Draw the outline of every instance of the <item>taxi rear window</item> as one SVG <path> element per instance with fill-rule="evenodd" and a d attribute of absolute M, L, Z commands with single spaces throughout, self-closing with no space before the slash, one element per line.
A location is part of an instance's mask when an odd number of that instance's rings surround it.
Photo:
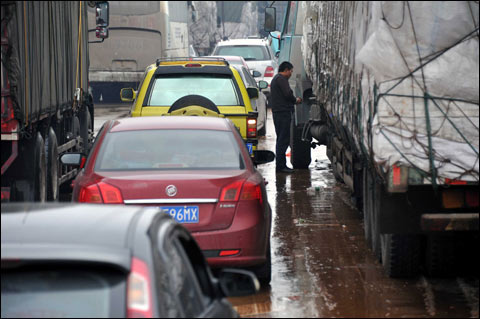
<path fill-rule="evenodd" d="M 236 106 L 240 105 L 239 96 L 233 79 L 229 75 L 211 74 L 178 74 L 174 75 L 170 74 L 156 77 L 151 87 L 150 94 L 146 106 L 171 106 L 174 102 L 183 97 L 189 95 L 198 95 L 203 96 L 211 100 L 215 105 L 222 106 Z"/>

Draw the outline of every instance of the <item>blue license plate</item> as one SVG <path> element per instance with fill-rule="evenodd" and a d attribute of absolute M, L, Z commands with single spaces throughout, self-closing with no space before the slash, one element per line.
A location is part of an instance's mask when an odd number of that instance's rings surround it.
<path fill-rule="evenodd" d="M 252 155 L 253 151 L 253 144 L 251 143 L 246 143 L 246 145 L 248 149 L 250 155 Z"/>
<path fill-rule="evenodd" d="M 164 207 L 159 207 L 164 210 L 164 212 L 168 214 L 176 220 L 177 222 L 182 223 L 198 223 L 199 221 L 199 207 L 197 206 L 162 206 Z"/>

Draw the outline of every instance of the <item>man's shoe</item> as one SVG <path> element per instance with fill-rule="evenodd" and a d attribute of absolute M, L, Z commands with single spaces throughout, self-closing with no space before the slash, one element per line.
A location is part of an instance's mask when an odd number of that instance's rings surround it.
<path fill-rule="evenodd" d="M 277 169 L 276 172 L 287 173 L 293 173 L 294 171 L 293 169 L 286 167 L 285 168 Z"/>

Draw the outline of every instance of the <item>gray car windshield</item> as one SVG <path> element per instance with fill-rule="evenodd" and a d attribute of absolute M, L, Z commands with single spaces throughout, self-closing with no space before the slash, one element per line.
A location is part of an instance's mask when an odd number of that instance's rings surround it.
<path fill-rule="evenodd" d="M 163 170 L 241 169 L 245 167 L 240 148 L 232 132 L 228 131 L 202 130 L 141 130 L 137 131 L 116 132 L 108 134 L 102 144 L 95 166 L 95 171 Z"/>
<path fill-rule="evenodd" d="M 214 54 L 217 55 L 231 56 L 231 55 L 235 56 L 239 56 L 243 57 L 245 61 L 262 60 L 271 60 L 266 49 L 264 46 L 239 45 L 235 45 L 233 46 L 218 46 Z"/>
<path fill-rule="evenodd" d="M 147 104 L 149 106 L 171 106 L 174 102 L 183 97 L 189 95 L 198 95 L 203 96 L 211 100 L 215 105 L 222 106 L 236 106 L 240 105 L 238 95 L 232 78 L 228 76 L 215 75 L 209 74 L 179 74 L 173 76 L 157 77 L 154 81 Z"/>

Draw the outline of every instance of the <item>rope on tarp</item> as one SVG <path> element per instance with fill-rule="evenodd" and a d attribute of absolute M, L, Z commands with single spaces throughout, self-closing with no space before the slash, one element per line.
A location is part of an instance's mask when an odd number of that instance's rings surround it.
<path fill-rule="evenodd" d="M 81 55 L 81 45 L 82 25 L 82 1 L 79 1 L 79 14 L 78 27 L 77 48 L 76 70 L 75 79 L 75 86 L 74 91 L 75 89 L 75 92 L 78 87 L 78 78 L 79 68 L 81 68 L 81 61 L 80 63 Z M 82 70 L 80 70 L 80 78 L 81 76 L 80 83 L 80 87 L 82 84 Z M 72 107 L 75 108 L 76 106 L 76 101 L 74 97 Z"/>
<path fill-rule="evenodd" d="M 451 105 L 455 106 L 474 127 L 479 127 L 463 111 L 456 102 L 472 103 L 472 101 L 456 98 L 448 98 L 432 96 L 427 90 L 424 73 L 424 67 L 454 47 L 478 35 L 479 29 L 476 23 L 474 30 L 449 47 L 421 58 L 410 6 L 409 2 L 403 2 L 402 11 L 402 19 L 400 23 L 391 23 L 383 16 L 384 20 L 391 29 L 398 29 L 405 25 L 407 7 L 415 39 L 419 63 L 412 71 L 408 66 L 406 59 L 396 42 L 398 50 L 405 64 L 409 70 L 405 76 L 395 79 L 393 85 L 379 95 L 377 83 L 373 87 L 373 98 L 369 93 L 364 96 L 365 101 L 361 100 L 362 96 L 360 89 L 351 83 L 361 86 L 361 80 L 356 81 L 350 77 L 344 77 L 345 73 L 353 69 L 355 64 L 344 64 L 349 61 L 349 55 L 352 43 L 341 37 L 348 27 L 349 21 L 342 20 L 335 12 L 339 5 L 334 3 L 324 6 L 320 16 L 316 19 L 319 23 L 318 29 L 322 30 L 315 42 L 319 42 L 318 48 L 324 47 L 324 50 L 317 50 L 316 63 L 318 70 L 319 90 L 323 91 L 316 95 L 321 103 L 331 105 L 329 117 L 337 117 L 331 121 L 339 133 L 339 126 L 343 126 L 343 120 L 354 120 L 354 114 L 343 114 L 348 111 L 347 105 L 352 105 L 351 111 L 361 118 L 364 110 L 363 116 L 367 117 L 368 133 L 372 129 L 373 115 L 378 114 L 378 106 L 381 99 L 390 96 L 403 97 L 415 99 L 423 99 L 428 143 L 419 142 L 416 131 L 411 128 L 389 102 L 385 99 L 386 105 L 390 107 L 400 122 L 401 126 L 406 127 L 409 132 L 413 134 L 410 138 L 415 140 L 425 151 L 430 164 L 430 173 L 434 187 L 437 180 L 437 167 L 434 166 L 435 160 L 439 161 L 441 165 L 448 162 L 448 158 L 437 158 L 441 155 L 435 153 L 432 143 L 432 138 L 436 133 L 432 131 L 430 111 L 433 104 L 445 117 L 439 129 L 443 127 L 444 123 L 449 123 L 478 157 L 478 151 L 470 139 L 470 142 L 448 115 Z M 423 85 L 417 82 L 418 86 L 424 91 L 422 96 L 393 94 L 392 91 L 406 79 L 418 80 L 413 76 L 418 71 L 422 72 Z M 358 127 L 360 147 L 365 156 L 370 156 L 372 152 L 367 152 L 367 147 L 371 150 L 372 144 L 372 137 L 371 132 L 367 137 L 367 144 L 364 143 L 364 121 L 358 120 Z M 389 142 L 410 165 L 426 176 L 427 173 L 411 162 L 385 134 L 389 130 L 385 127 L 379 127 L 382 133 Z M 346 88 L 359 92 L 358 102 L 360 106 L 356 107 L 351 103 L 352 96 L 351 92 L 345 92 Z M 343 44 L 348 47 L 344 50 L 328 50 Z M 355 3 L 352 8 L 348 3 L 344 8 L 344 11 L 353 10 Z M 446 107 L 439 101 L 448 101 L 446 113 L 442 107 Z M 343 101 L 339 93 L 340 89 L 343 94 Z M 338 37 L 330 37 L 334 32 Z M 466 172 L 471 170 L 461 167 Z M 368 108 L 369 114 L 365 114 Z M 344 103 L 343 107 L 338 104 Z M 403 141 L 404 136 L 400 135 Z M 453 163 L 449 164 L 459 166 Z"/>
<path fill-rule="evenodd" d="M 27 35 L 26 14 L 26 8 L 27 2 L 23 0 L 24 21 L 24 31 L 25 61 L 25 126 L 28 126 L 29 117 L 29 106 L 28 95 L 29 91 L 28 86 L 28 60 L 27 39 Z"/>
<path fill-rule="evenodd" d="M 434 104 L 445 117 L 445 118 L 459 134 L 466 143 L 475 153 L 478 157 L 478 152 L 469 140 L 467 139 L 435 100 L 435 98 L 444 100 L 472 103 L 471 101 L 461 100 L 462 99 L 440 98 L 430 96 L 427 88 L 424 73 L 424 66 L 433 61 L 455 46 L 469 39 L 476 33 L 478 34 L 478 28 L 475 24 L 475 30 L 471 32 L 453 45 L 431 55 L 432 58 L 423 63 L 421 58 L 420 51 L 409 3 L 407 1 L 407 6 L 409 14 L 419 61 L 419 66 L 405 76 L 399 79 L 399 81 L 384 93 L 378 95 L 375 105 L 377 105 L 380 98 L 386 96 L 409 97 L 413 99 L 418 98 L 423 98 L 428 142 L 428 157 L 430 164 L 430 172 L 432 177 L 431 181 L 434 189 L 437 189 L 437 171 L 434 164 L 435 160 L 432 142 L 432 134 L 428 101 L 432 100 Z M 403 82 L 406 78 L 412 78 L 424 92 L 424 96 L 423 97 L 394 94 L 389 94 L 392 90 Z M 412 74 L 420 70 L 422 75 L 423 87 L 418 82 Z M 407 69 L 409 68 L 405 58 L 397 43 L 395 43 Z M 387 101 L 387 104 L 397 116 L 399 121 L 406 125 L 402 120 L 393 107 Z M 386 137 L 386 134 L 381 130 L 382 134 L 385 136 L 392 146 L 399 151 L 392 141 Z M 393 28 L 388 22 L 384 15 L 384 19 L 389 27 Z M 470 119 L 463 113 L 468 120 L 476 127 Z M 399 152 L 401 156 L 406 159 L 403 153 Z M 420 169 L 414 165 L 417 170 Z M 376 114 L 376 106 L 374 112 Z M 394 28 L 395 29 L 397 29 L 401 26 Z M 401 24 L 403 26 L 403 19 Z M 376 97 L 376 92 L 374 94 Z"/>

